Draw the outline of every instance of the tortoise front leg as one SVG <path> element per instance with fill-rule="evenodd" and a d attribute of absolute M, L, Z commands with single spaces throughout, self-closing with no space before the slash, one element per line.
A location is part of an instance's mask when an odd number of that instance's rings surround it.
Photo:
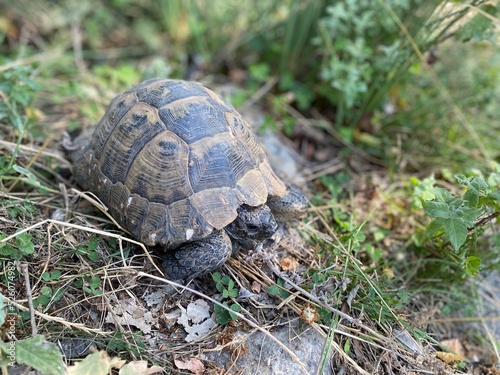
<path fill-rule="evenodd" d="M 217 230 L 207 237 L 198 241 L 187 243 L 174 250 L 169 250 L 163 257 L 162 267 L 167 279 L 174 280 L 184 280 L 189 281 L 195 278 L 209 273 L 215 270 L 221 266 L 228 260 L 232 253 L 232 245 L 231 240 L 224 230 Z"/>

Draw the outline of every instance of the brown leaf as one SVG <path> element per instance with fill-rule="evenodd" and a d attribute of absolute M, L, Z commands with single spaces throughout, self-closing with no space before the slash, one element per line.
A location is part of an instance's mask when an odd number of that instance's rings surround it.
<path fill-rule="evenodd" d="M 91 354 L 86 357 L 81 361 L 76 363 L 72 366 L 68 367 L 66 373 L 69 375 L 100 374 L 106 373 L 110 373 L 112 368 L 119 369 L 124 365 L 126 361 L 121 359 L 117 357 L 109 357 L 105 351 L 100 351 Z"/>
<path fill-rule="evenodd" d="M 178 369 L 182 369 L 187 370 L 195 374 L 196 375 L 200 375 L 204 374 L 204 366 L 202 362 L 198 359 L 196 358 L 192 358 L 187 361 L 177 360 L 179 359 L 174 359 L 174 362 Z"/>
<path fill-rule="evenodd" d="M 299 265 L 298 261 L 295 258 L 291 257 L 288 257 L 281 259 L 280 264 L 283 271 L 287 271 L 288 270 L 292 271 L 296 271 Z"/>
<path fill-rule="evenodd" d="M 436 352 L 436 357 L 440 359 L 447 364 L 451 364 L 454 362 L 459 362 L 463 359 L 462 358 L 454 354 L 445 352 Z"/>
<path fill-rule="evenodd" d="M 255 281 L 253 281 L 251 287 L 252 292 L 258 294 L 261 292 L 261 284 Z"/>
<path fill-rule="evenodd" d="M 120 369 L 119 375 L 149 375 L 158 373 L 163 371 L 162 367 L 157 366 L 153 366 L 148 369 L 148 361 L 134 361 L 127 364 Z"/>
<path fill-rule="evenodd" d="M 394 272 L 392 268 L 388 267 L 387 267 L 383 269 L 383 277 L 384 275 L 387 279 L 392 280 L 394 277 Z"/>
<path fill-rule="evenodd" d="M 463 347 L 460 341 L 456 338 L 452 339 L 446 340 L 444 340 L 440 342 L 443 346 L 447 347 L 450 351 L 461 357 L 465 357 L 465 352 Z"/>

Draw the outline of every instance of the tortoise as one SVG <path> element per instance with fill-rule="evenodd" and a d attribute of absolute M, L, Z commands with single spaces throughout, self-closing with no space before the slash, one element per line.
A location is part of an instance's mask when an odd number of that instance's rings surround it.
<path fill-rule="evenodd" d="M 112 217 L 134 237 L 148 246 L 159 246 L 165 250 L 162 266 L 167 278 L 175 280 L 190 280 L 219 268 L 232 255 L 235 241 L 262 241 L 271 237 L 278 228 L 278 222 L 300 216 L 307 209 L 307 200 L 295 185 L 287 185 L 276 175 L 252 129 L 229 103 L 209 89 L 196 82 L 156 78 L 145 81 L 115 97 L 109 105 L 103 118 L 89 131 L 82 134 L 66 147 L 76 182 L 84 189 L 93 193 L 107 206 Z"/>

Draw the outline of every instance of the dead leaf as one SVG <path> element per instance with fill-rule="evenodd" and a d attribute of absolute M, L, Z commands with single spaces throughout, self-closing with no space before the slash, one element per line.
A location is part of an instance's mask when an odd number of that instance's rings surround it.
<path fill-rule="evenodd" d="M 394 336 L 411 350 L 415 353 L 422 355 L 424 354 L 417 341 L 405 330 L 401 330 L 395 329 L 394 332 Z"/>
<path fill-rule="evenodd" d="M 146 294 L 144 297 L 144 301 L 145 301 L 148 308 L 154 307 L 156 308 L 152 311 L 156 311 L 160 310 L 166 297 L 165 296 L 165 292 L 161 290 L 157 291 L 156 291 Z"/>
<path fill-rule="evenodd" d="M 454 339 L 444 340 L 439 343 L 449 349 L 449 351 L 461 357 L 465 357 L 465 351 L 459 339 L 455 338 Z"/>
<path fill-rule="evenodd" d="M 255 281 L 253 281 L 251 287 L 252 292 L 257 293 L 255 294 L 259 294 L 261 291 L 261 284 Z"/>
<path fill-rule="evenodd" d="M 148 361 L 133 361 L 123 366 L 119 371 L 119 375 L 149 375 L 158 373 L 163 371 L 162 367 L 157 366 L 153 366 L 148 369 Z"/>
<path fill-rule="evenodd" d="M 394 278 L 394 272 L 392 268 L 387 267 L 383 269 L 383 276 L 390 280 Z"/>
<path fill-rule="evenodd" d="M 114 300 L 111 296 L 111 310 L 106 317 L 105 322 L 125 326 L 134 326 L 140 329 L 145 334 L 149 333 L 154 326 L 157 325 L 157 318 L 153 317 L 152 312 L 137 304 L 137 300 L 134 298 L 119 299 Z"/>
<path fill-rule="evenodd" d="M 301 309 L 301 311 L 300 318 L 305 322 L 308 324 L 312 324 L 317 321 L 318 317 L 317 311 L 315 307 L 309 304 L 305 306 Z"/>
<path fill-rule="evenodd" d="M 440 359 L 447 364 L 451 364 L 454 362 L 458 362 L 462 361 L 462 358 L 454 354 L 445 352 L 436 352 L 436 357 Z"/>
<path fill-rule="evenodd" d="M 28 118 L 30 119 L 41 120 L 45 119 L 45 114 L 39 109 L 31 107 L 27 107 L 25 110 L 25 112 Z"/>
<path fill-rule="evenodd" d="M 206 301 L 199 299 L 189 304 L 185 310 L 182 306 L 179 306 L 181 310 L 181 316 L 177 319 L 177 323 L 182 325 L 188 334 L 185 339 L 186 342 L 192 342 L 208 334 L 217 324 L 212 318 L 210 312 L 210 307 Z"/>
<path fill-rule="evenodd" d="M 296 271 L 299 265 L 299 263 L 296 258 L 291 257 L 288 257 L 281 259 L 280 264 L 282 270 L 285 271 L 289 270 L 292 271 Z"/>
<path fill-rule="evenodd" d="M 68 367 L 66 374 L 69 375 L 106 374 L 111 373 L 112 368 L 120 369 L 124 365 L 126 361 L 114 356 L 111 359 L 105 351 L 100 351 L 95 353 L 91 354 L 86 357 L 81 361 L 76 363 L 72 366 Z"/>
<path fill-rule="evenodd" d="M 198 359 L 196 358 L 192 358 L 187 361 L 185 361 L 174 359 L 175 366 L 179 369 L 188 370 L 196 375 L 200 375 L 204 374 L 204 366 L 202 362 Z"/>
<path fill-rule="evenodd" d="M 349 306 L 350 309 L 351 307 L 351 305 L 354 298 L 355 298 L 360 287 L 360 285 L 357 285 L 349 292 L 348 297 L 346 301 Z"/>

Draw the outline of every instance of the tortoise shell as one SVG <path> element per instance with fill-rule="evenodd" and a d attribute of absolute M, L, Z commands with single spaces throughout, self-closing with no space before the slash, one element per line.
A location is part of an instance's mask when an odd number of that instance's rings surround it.
<path fill-rule="evenodd" d="M 220 230 L 235 220 L 240 205 L 258 206 L 266 203 L 268 197 L 282 197 L 286 191 L 285 185 L 274 173 L 261 146 L 249 126 L 229 103 L 199 83 L 175 80 L 151 79 L 140 84 L 114 98 L 103 117 L 96 126 L 90 139 L 86 141 L 74 163 L 76 181 L 84 188 L 94 193 L 109 209 L 110 213 L 120 225 L 147 245 L 162 245 L 172 249 L 184 242 L 198 240 L 207 236 L 215 229 Z"/>

